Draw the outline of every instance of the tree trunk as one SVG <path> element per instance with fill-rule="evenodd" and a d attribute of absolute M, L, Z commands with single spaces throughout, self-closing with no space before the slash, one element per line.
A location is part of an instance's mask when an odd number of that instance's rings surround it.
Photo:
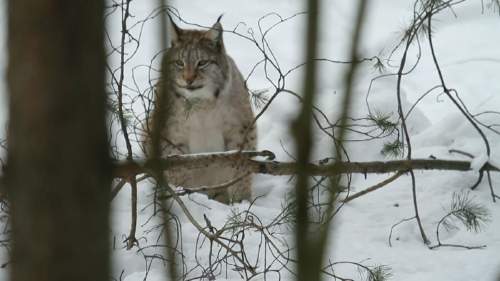
<path fill-rule="evenodd" d="M 109 280 L 109 224 L 108 220 L 110 175 L 110 164 L 105 125 L 105 105 L 103 29 L 103 0 L 36 0 L 8 0 L 8 52 L 9 56 L 8 83 L 10 109 L 8 135 L 8 159 L 6 175 L 8 195 L 12 208 L 12 236 L 13 240 L 11 281 Z"/>

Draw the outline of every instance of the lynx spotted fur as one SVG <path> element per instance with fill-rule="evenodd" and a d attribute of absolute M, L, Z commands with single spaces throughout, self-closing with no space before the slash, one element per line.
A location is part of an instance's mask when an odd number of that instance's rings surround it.
<path fill-rule="evenodd" d="M 228 151 L 241 149 L 248 150 L 256 150 L 256 127 L 250 127 L 254 118 L 247 89 L 243 77 L 234 62 L 226 53 L 223 42 L 222 29 L 219 19 L 210 30 L 184 30 L 176 26 L 170 18 L 168 29 L 169 47 L 162 60 L 162 73 L 167 73 L 160 83 L 169 89 L 165 91 L 157 90 L 156 94 L 163 93 L 167 96 L 167 111 L 168 117 L 161 136 L 162 155 Z M 232 168 L 210 167 L 185 171 L 181 169 L 167 171 L 167 177 L 169 182 L 179 186 L 188 187 L 212 186 L 222 184 L 242 176 L 245 172 L 236 165 Z M 251 197 L 251 177 L 247 176 L 228 188 L 206 192 L 209 197 L 224 203 L 238 202 Z"/>

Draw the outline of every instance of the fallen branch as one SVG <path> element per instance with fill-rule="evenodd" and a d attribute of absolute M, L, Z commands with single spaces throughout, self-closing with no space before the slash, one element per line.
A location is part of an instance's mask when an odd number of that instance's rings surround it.
<path fill-rule="evenodd" d="M 293 175 L 297 173 L 297 164 L 294 162 L 284 162 L 268 160 L 256 160 L 251 158 L 261 156 L 274 159 L 274 154 L 269 151 L 227 151 L 229 152 L 176 155 L 169 156 L 156 162 L 152 161 L 121 161 L 115 162 L 114 171 L 114 176 L 120 178 L 127 178 L 139 174 L 150 174 L 155 165 L 159 165 L 163 170 L 176 168 L 189 169 L 201 168 L 213 165 L 224 167 L 232 167 L 237 165 L 250 173 L 265 174 L 280 176 L 283 175 Z M 310 176 L 329 176 L 343 174 L 362 173 L 360 174 L 379 173 L 402 172 L 412 169 L 415 170 L 439 170 L 462 171 L 471 171 L 471 161 L 465 161 L 430 159 L 414 159 L 410 160 L 379 161 L 365 162 L 349 162 L 327 163 L 323 161 L 308 164 L 305 168 Z M 487 162 L 481 170 L 493 172 L 500 172 L 499 168 Z"/>

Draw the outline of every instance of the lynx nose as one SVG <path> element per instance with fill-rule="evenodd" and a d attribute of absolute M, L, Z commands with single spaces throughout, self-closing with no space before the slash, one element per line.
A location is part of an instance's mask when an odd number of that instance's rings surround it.
<path fill-rule="evenodd" d="M 196 78 L 196 73 L 195 73 L 191 71 L 187 72 L 184 73 L 183 77 L 186 82 L 187 85 L 191 85 Z"/>

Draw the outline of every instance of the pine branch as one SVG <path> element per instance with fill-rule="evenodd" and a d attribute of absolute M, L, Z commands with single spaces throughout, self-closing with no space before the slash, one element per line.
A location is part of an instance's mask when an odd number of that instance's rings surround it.
<path fill-rule="evenodd" d="M 390 279 L 393 275 L 392 270 L 389 266 L 381 265 L 380 266 L 376 266 L 370 270 L 369 274 L 368 275 L 367 281 L 386 281 Z"/>
<path fill-rule="evenodd" d="M 441 218 L 436 227 L 436 234 L 437 244 L 428 248 L 435 249 L 441 247 L 455 247 L 469 249 L 481 249 L 486 247 L 486 245 L 473 246 L 469 246 L 457 244 L 442 243 L 440 237 L 440 228 L 442 225 L 445 230 L 458 229 L 457 223 L 466 227 L 467 231 L 479 232 L 482 228 L 490 219 L 490 214 L 487 208 L 480 204 L 473 201 L 469 196 L 469 192 L 455 192 L 452 197 L 449 212 Z"/>

